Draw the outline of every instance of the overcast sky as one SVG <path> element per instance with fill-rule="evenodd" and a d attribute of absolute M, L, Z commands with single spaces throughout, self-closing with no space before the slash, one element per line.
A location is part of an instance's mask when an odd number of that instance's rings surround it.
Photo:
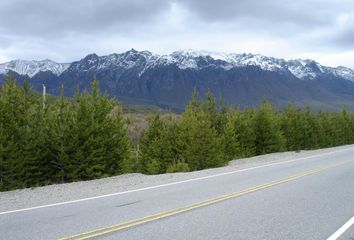
<path fill-rule="evenodd" d="M 60 62 L 68 62 L 80 59 L 86 55 L 94 52 L 100 55 L 123 52 L 133 48 L 137 50 L 147 50 L 162 54 L 182 49 L 190 49 L 242 53 L 256 53 L 288 59 L 299 58 L 310 58 L 329 66 L 341 65 L 354 68 L 354 0 L 202 0 L 52 0 L 0 0 L 0 62 L 16 59 L 32 59 L 39 60 L 48 58 Z"/>

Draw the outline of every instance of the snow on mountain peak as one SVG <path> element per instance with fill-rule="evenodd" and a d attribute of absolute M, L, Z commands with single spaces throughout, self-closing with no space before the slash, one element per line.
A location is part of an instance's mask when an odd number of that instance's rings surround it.
<path fill-rule="evenodd" d="M 41 71 L 50 71 L 58 76 L 66 70 L 71 71 L 102 71 L 113 68 L 114 69 L 118 68 L 123 70 L 136 69 L 139 76 L 143 75 L 148 69 L 166 65 L 173 65 L 181 69 L 191 69 L 200 70 L 208 67 L 217 68 L 221 68 L 227 71 L 237 67 L 256 66 L 267 71 L 284 72 L 290 73 L 296 77 L 303 80 L 310 80 L 324 74 L 329 74 L 352 81 L 354 81 L 354 70 L 344 67 L 338 67 L 336 68 L 323 66 L 313 60 L 305 59 L 287 60 L 255 54 L 245 53 L 241 54 L 231 53 L 190 50 L 182 50 L 162 55 L 152 53 L 148 51 L 139 51 L 132 49 L 126 52 L 118 54 L 116 53 L 104 56 L 99 56 L 96 54 L 90 54 L 79 61 L 68 64 L 57 63 L 50 60 L 34 61 L 16 60 L 0 64 L 0 74 L 7 74 L 10 70 L 23 75 L 26 74 L 31 77 Z"/>
<path fill-rule="evenodd" d="M 323 66 L 312 60 L 308 59 L 304 60 L 301 59 L 285 61 L 287 60 L 277 58 L 264 56 L 259 54 L 249 54 L 223 53 L 203 51 L 187 50 L 175 51 L 170 55 L 163 55 L 162 58 L 169 59 L 169 63 L 174 63 L 182 69 L 191 68 L 197 69 L 201 67 L 197 63 L 198 58 L 210 58 L 213 60 L 220 60 L 224 62 L 224 64 L 218 66 L 228 70 L 234 67 L 257 66 L 264 70 L 271 71 L 288 71 L 296 77 L 300 79 L 313 79 L 322 74 L 331 74 L 338 77 L 344 78 L 351 81 L 354 81 L 354 71 L 351 69 L 343 67 L 338 67 L 336 68 Z"/>
<path fill-rule="evenodd" d="M 0 65 L 0 74 L 6 74 L 10 71 L 12 71 L 22 75 L 26 75 L 26 74 L 30 77 L 32 77 L 38 73 L 38 72 L 45 71 L 49 71 L 56 75 L 59 75 L 68 68 L 70 64 L 66 63 L 57 63 L 48 59 L 39 61 L 34 60 L 30 61 L 31 60 L 15 60 L 1 64 Z"/>

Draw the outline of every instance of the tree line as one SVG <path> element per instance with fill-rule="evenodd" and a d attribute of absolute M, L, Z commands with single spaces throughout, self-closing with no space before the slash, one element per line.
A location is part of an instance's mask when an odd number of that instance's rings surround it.
<path fill-rule="evenodd" d="M 304 110 L 289 104 L 286 109 L 274 109 L 270 102 L 264 101 L 258 108 L 240 109 L 228 107 L 214 97 L 210 92 L 203 98 L 195 92 L 182 115 L 168 114 L 156 114 L 148 118 L 149 126 L 143 130 L 138 142 L 129 138 L 127 129 L 129 123 L 124 117 L 120 103 L 99 91 L 98 82 L 94 79 L 91 91 L 79 92 L 72 98 L 64 98 L 64 87 L 60 97 L 49 99 L 44 108 L 41 95 L 33 92 L 27 80 L 21 87 L 10 75 L 0 90 L 0 191 L 8 190 L 107 177 L 129 172 L 139 172 L 147 174 L 157 174 L 169 172 L 191 171 L 226 165 L 230 160 L 274 152 L 321 148 L 354 143 L 354 114 L 345 110 L 338 112 L 314 112 L 309 107 Z"/>

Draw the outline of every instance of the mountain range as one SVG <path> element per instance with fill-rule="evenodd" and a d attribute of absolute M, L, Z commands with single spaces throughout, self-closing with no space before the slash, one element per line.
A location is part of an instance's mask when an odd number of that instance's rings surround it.
<path fill-rule="evenodd" d="M 72 97 L 78 89 L 88 89 L 95 75 L 99 81 L 100 88 L 111 96 L 115 97 L 124 103 L 133 104 L 150 104 L 177 110 L 182 110 L 194 90 L 204 93 L 211 90 L 216 97 L 221 98 L 228 104 L 237 105 L 241 107 L 251 107 L 257 105 L 266 98 L 278 107 L 285 107 L 290 101 L 295 105 L 303 107 L 309 105 L 316 109 L 337 110 L 341 108 L 354 109 L 354 70 L 344 67 L 326 67 L 313 60 L 286 60 L 255 54 L 222 53 L 188 50 L 178 51 L 165 55 L 154 54 L 148 51 L 137 51 L 133 49 L 123 53 L 101 56 L 90 54 L 78 61 L 70 63 L 57 63 L 48 59 L 40 61 L 16 60 L 0 64 L 0 86 L 4 81 L 9 73 L 13 74 L 18 81 L 22 82 L 26 74 L 30 77 L 30 83 L 40 92 L 42 84 L 46 85 L 48 93 L 59 95 L 60 87 L 64 83 L 65 94 Z"/>

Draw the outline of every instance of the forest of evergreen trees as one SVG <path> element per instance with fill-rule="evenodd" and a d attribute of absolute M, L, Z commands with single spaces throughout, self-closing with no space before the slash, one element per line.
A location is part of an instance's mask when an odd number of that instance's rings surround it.
<path fill-rule="evenodd" d="M 78 93 L 74 98 L 64 98 L 64 88 L 60 97 L 49 99 L 43 108 L 42 96 L 32 91 L 27 81 L 20 87 L 10 75 L 0 91 L 0 191 L 4 191 L 21 188 L 92 179 L 116 175 L 128 172 L 140 172 L 148 174 L 156 174 L 169 172 L 190 171 L 226 165 L 230 160 L 274 152 L 321 148 L 354 143 L 354 114 L 344 110 L 340 112 L 314 112 L 309 108 L 304 110 L 290 105 L 284 110 L 275 110 L 271 104 L 265 101 L 258 108 L 241 110 L 224 106 L 209 93 L 203 98 L 194 93 L 182 116 L 171 114 L 156 114 L 149 117 L 149 127 L 143 130 L 138 141 L 129 139 L 127 128 L 129 123 L 123 114 L 121 104 L 99 91 L 97 81 L 93 82 L 91 92 Z"/>

